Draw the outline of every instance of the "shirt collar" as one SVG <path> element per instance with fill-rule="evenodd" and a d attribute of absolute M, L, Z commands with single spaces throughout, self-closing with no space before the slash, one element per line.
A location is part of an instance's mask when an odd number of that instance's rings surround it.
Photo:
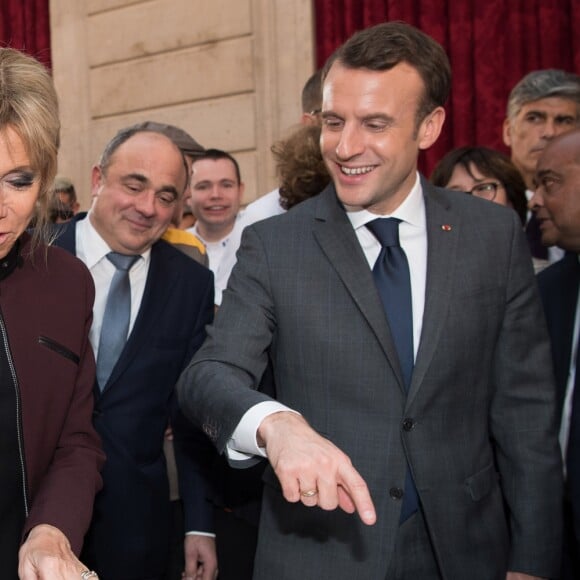
<path fill-rule="evenodd" d="M 424 224 L 425 206 L 419 173 L 417 173 L 415 182 L 411 190 L 405 199 L 395 210 L 392 214 L 386 215 L 379 215 L 371 212 L 365 209 L 357 211 L 347 212 L 347 215 L 354 229 L 356 230 L 364 226 L 371 221 L 379 217 L 392 217 L 397 218 L 404 222 L 416 227 L 420 227 Z"/>
<path fill-rule="evenodd" d="M 223 238 L 219 240 L 212 242 L 205 240 L 198 230 L 198 224 L 196 223 L 190 230 L 201 240 L 206 247 L 210 246 L 211 247 L 223 246 L 227 245 L 229 241 L 231 236 L 231 232 Z"/>

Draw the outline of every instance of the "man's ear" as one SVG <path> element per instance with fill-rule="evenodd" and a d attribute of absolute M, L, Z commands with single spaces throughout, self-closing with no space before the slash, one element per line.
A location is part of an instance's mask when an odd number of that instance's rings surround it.
<path fill-rule="evenodd" d="M 510 121 L 507 117 L 503 122 L 503 126 L 502 131 L 503 142 L 507 147 L 511 147 L 511 128 Z"/>
<path fill-rule="evenodd" d="M 305 125 L 319 126 L 321 123 L 320 117 L 320 113 L 315 114 L 304 112 L 301 116 L 300 120 L 300 124 Z"/>
<path fill-rule="evenodd" d="M 91 195 L 93 198 L 98 196 L 102 185 L 103 175 L 102 170 L 100 166 L 93 166 L 92 170 L 91 179 Z"/>
<path fill-rule="evenodd" d="M 443 107 L 437 107 L 422 120 L 418 133 L 418 143 L 419 149 L 427 149 L 433 145 L 440 135 L 446 116 L 445 111 Z"/>

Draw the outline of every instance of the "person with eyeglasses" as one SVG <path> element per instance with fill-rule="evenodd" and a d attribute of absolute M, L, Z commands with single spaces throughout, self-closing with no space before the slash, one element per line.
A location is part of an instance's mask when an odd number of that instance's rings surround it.
<path fill-rule="evenodd" d="M 436 166 L 431 175 L 431 182 L 436 186 L 464 192 L 514 209 L 524 225 L 526 221 L 527 203 L 525 182 L 516 168 L 507 156 L 498 151 L 483 146 L 464 146 L 452 150 L 443 157 Z"/>

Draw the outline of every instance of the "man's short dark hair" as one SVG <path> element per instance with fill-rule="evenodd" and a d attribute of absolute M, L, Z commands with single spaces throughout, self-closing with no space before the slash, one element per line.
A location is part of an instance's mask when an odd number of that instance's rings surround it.
<path fill-rule="evenodd" d="M 301 98 L 302 112 L 308 114 L 316 114 L 320 112 L 322 103 L 322 69 L 318 69 L 313 75 L 312 74 L 306 82 L 303 88 Z"/>
<path fill-rule="evenodd" d="M 403 61 L 416 69 L 424 83 L 425 89 L 416 114 L 417 126 L 434 109 L 445 104 L 449 93 L 451 82 L 451 68 L 447 55 L 439 43 L 415 27 L 402 22 L 388 22 L 373 26 L 356 33 L 332 54 L 323 68 L 323 80 L 332 66 L 336 62 L 347 68 L 380 71 L 390 70 Z"/>
<path fill-rule="evenodd" d="M 242 183 L 241 182 L 241 174 L 238 162 L 233 156 L 225 151 L 217 149 L 206 149 L 204 153 L 197 156 L 195 158 L 193 161 L 192 167 L 194 167 L 196 162 L 205 159 L 215 160 L 224 159 L 231 161 L 234 166 L 238 184 Z"/>

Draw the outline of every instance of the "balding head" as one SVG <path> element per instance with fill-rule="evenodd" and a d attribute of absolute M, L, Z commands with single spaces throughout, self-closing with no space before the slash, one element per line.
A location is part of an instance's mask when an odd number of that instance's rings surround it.
<path fill-rule="evenodd" d="M 580 129 L 575 129 L 556 138 L 547 145 L 538 160 L 536 175 L 536 192 L 530 202 L 530 206 L 535 213 L 540 223 L 543 244 L 548 246 L 557 245 L 569 251 L 580 252 Z"/>

